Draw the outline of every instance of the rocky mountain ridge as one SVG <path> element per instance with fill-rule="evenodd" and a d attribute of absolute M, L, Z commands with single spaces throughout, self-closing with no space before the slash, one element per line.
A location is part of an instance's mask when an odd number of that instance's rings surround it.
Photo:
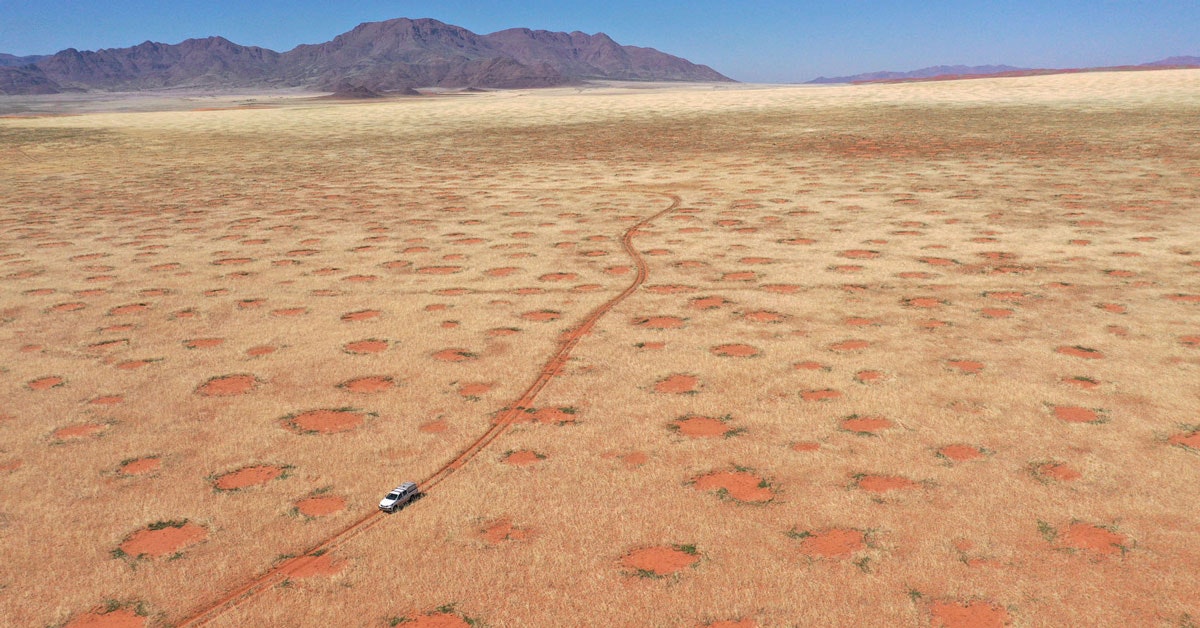
<path fill-rule="evenodd" d="M 567 85 L 590 79 L 690 81 L 731 81 L 713 69 L 649 48 L 620 45 L 604 34 L 564 33 L 512 28 L 485 36 L 431 19 L 400 19 L 364 23 L 326 43 L 299 46 L 283 53 L 255 46 L 243 46 L 220 37 L 187 40 L 175 45 L 147 41 L 134 47 L 81 51 L 71 48 L 52 55 L 23 57 L 0 55 L 0 94 L 29 94 L 95 90 L 122 91 L 173 88 L 267 88 L 302 87 L 330 91 L 342 89 L 386 93 L 411 93 L 415 87 L 472 88 L 522 88 Z"/>

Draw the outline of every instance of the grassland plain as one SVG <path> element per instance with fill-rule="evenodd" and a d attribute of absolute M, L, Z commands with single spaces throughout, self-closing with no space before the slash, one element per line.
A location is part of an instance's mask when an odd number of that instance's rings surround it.
<path fill-rule="evenodd" d="M 1192 626 L 1200 621 L 1200 511 L 1200 213 L 1200 71 L 1167 71 L 844 87 L 627 87 L 509 92 L 350 104 L 296 99 L 267 108 L 0 118 L 0 530 L 0 612 L 10 625 L 174 625 L 287 558 L 306 551 L 370 513 L 381 493 L 402 480 L 428 478 L 477 438 L 529 387 L 568 331 L 631 284 L 638 265 L 620 243 L 633 224 L 679 204 L 636 231 L 631 242 L 649 270 L 643 285 L 602 315 L 520 421 L 412 506 L 365 529 L 287 578 L 204 619 L 211 625 L 465 625 L 703 626 L 707 625 Z"/>

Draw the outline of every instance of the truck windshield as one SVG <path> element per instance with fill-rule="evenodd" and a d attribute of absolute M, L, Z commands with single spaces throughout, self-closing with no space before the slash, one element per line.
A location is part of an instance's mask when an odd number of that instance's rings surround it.
<path fill-rule="evenodd" d="M 392 492 L 394 493 L 389 493 L 385 498 L 385 499 L 392 500 L 398 499 L 400 497 L 399 493 Z"/>

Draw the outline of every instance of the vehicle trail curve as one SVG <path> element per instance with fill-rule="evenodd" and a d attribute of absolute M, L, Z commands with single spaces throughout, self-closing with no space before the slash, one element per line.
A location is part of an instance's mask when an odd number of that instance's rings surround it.
<path fill-rule="evenodd" d="M 503 408 L 486 431 L 465 447 L 452 459 L 419 483 L 420 494 L 424 495 L 473 459 L 510 428 L 532 405 L 542 390 L 561 373 L 573 350 L 584 336 L 588 335 L 602 317 L 640 288 L 648 278 L 649 268 L 644 258 L 633 246 L 633 238 L 647 225 L 677 209 L 683 200 L 677 195 L 661 192 L 643 192 L 671 200 L 667 207 L 639 221 L 624 231 L 621 238 L 622 247 L 636 266 L 636 275 L 628 286 L 590 312 L 579 324 L 563 333 L 553 354 L 541 368 L 534 380 L 517 399 Z M 177 626 L 202 626 L 278 584 L 319 558 L 381 522 L 385 516 L 380 510 L 373 510 L 341 530 L 327 537 L 298 556 L 287 560 L 240 585 L 179 621 Z"/>

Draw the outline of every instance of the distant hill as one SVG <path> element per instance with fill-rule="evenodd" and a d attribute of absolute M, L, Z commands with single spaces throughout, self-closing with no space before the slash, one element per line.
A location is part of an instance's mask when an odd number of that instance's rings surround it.
<path fill-rule="evenodd" d="M 134 47 L 85 51 L 69 49 L 47 56 L 21 57 L 0 54 L 0 94 L 52 93 L 69 90 L 131 91 L 168 88 L 304 87 L 337 92 L 408 93 L 419 87 L 471 88 L 520 88 L 568 85 L 591 79 L 686 81 L 731 81 L 711 68 L 649 48 L 619 45 L 606 35 L 510 29 L 485 36 L 431 19 L 401 19 L 364 23 L 324 44 L 302 45 L 282 54 L 265 48 L 238 45 L 222 37 L 190 39 L 175 45 L 147 41 Z"/>
<path fill-rule="evenodd" d="M 1004 65 L 966 66 L 933 66 L 907 72 L 884 71 L 837 77 L 821 77 L 807 82 L 811 84 L 894 82 L 930 80 L 944 80 L 970 78 L 1027 76 L 1085 72 L 1147 70 L 1171 68 L 1200 68 L 1200 57 L 1178 56 L 1139 65 L 1054 69 L 1022 68 Z"/>
<path fill-rule="evenodd" d="M 1144 64 L 1142 66 L 1165 67 L 1180 67 L 1195 68 L 1200 67 L 1200 57 L 1194 56 L 1175 56 L 1160 60 Z"/>
<path fill-rule="evenodd" d="M 961 65 L 937 65 L 906 72 L 888 71 L 882 71 L 845 76 L 833 77 L 821 77 L 807 82 L 812 84 L 851 83 L 892 80 L 900 80 L 926 78 L 949 75 L 986 75 L 1017 71 L 1022 71 L 1028 69 L 1004 65 L 967 66 Z"/>
<path fill-rule="evenodd" d="M 0 67 L 10 67 L 21 66 L 31 64 L 45 58 L 45 55 L 15 56 L 10 54 L 0 53 Z"/>

